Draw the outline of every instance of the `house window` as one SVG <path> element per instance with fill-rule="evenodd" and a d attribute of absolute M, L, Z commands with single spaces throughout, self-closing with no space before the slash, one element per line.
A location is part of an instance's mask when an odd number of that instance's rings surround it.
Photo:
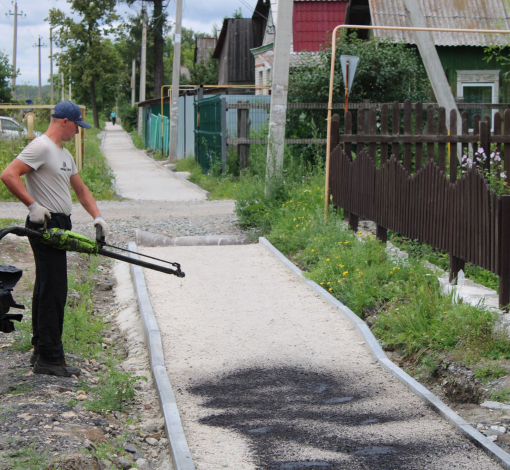
<path fill-rule="evenodd" d="M 457 97 L 465 103 L 490 103 L 495 104 L 499 103 L 499 70 L 479 70 L 471 71 L 468 70 L 464 71 L 457 71 Z M 487 114 L 491 116 L 491 127 L 493 130 L 494 117 L 497 109 L 480 106 L 480 108 L 471 109 L 467 109 L 469 128 L 473 129 L 473 118 L 475 114 L 479 114 L 481 119 Z M 458 107 L 462 108 L 462 104 Z"/>

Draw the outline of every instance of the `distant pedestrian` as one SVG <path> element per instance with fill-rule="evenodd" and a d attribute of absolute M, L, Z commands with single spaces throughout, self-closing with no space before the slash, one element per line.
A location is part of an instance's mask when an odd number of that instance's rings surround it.
<path fill-rule="evenodd" d="M 116 123 L 116 114 L 113 110 L 111 113 L 111 120 L 113 125 L 117 124 Z"/>

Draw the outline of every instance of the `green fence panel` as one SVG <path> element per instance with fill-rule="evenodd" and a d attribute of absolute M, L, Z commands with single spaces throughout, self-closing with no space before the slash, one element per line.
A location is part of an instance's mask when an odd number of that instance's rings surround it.
<path fill-rule="evenodd" d="M 165 116 L 151 114 L 149 128 L 150 128 L 149 137 L 147 148 L 160 151 L 166 156 L 168 154 L 169 140 L 169 118 Z M 162 134 L 162 119 L 163 121 L 163 137 Z"/>
<path fill-rule="evenodd" d="M 203 173 L 208 173 L 214 164 L 221 164 L 222 160 L 222 102 L 221 95 L 215 95 L 215 96 L 203 99 L 195 103 L 195 154 L 201 166 Z"/>

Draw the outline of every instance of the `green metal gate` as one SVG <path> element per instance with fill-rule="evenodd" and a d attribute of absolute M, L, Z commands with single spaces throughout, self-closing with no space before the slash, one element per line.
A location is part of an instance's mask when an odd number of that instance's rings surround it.
<path fill-rule="evenodd" d="M 203 173 L 209 173 L 213 165 L 221 165 L 222 174 L 226 171 L 226 103 L 224 98 L 220 95 L 215 95 L 195 102 L 195 154 L 198 162 L 200 163 Z"/>

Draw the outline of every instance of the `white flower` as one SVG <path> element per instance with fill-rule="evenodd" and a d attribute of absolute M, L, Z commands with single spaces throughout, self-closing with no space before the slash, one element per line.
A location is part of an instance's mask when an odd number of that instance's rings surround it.
<path fill-rule="evenodd" d="M 503 171 L 500 175 L 501 178 L 506 178 L 506 175 Z"/>

